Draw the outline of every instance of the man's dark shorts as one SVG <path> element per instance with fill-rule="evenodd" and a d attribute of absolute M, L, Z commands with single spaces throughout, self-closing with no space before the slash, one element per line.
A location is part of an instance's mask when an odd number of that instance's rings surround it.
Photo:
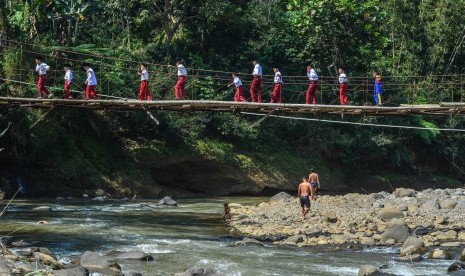
<path fill-rule="evenodd" d="M 313 188 L 317 188 L 318 187 L 318 183 L 316 182 L 312 182 L 311 185 Z"/>
<path fill-rule="evenodd" d="M 300 203 L 302 208 L 304 208 L 304 205 L 306 208 L 310 208 L 311 203 L 310 202 L 310 197 L 308 196 L 300 196 Z"/>

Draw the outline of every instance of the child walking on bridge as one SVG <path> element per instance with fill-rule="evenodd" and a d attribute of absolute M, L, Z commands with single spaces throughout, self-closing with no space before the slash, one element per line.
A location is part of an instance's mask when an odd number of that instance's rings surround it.
<path fill-rule="evenodd" d="M 97 80 L 94 72 L 89 63 L 87 63 L 83 65 L 87 75 L 87 79 L 85 81 L 86 86 L 85 97 L 86 100 L 93 99 L 98 99 L 98 96 L 95 90 L 95 86 L 97 85 Z"/>
<path fill-rule="evenodd" d="M 145 64 L 141 64 L 140 69 L 142 71 L 138 74 L 141 76 L 141 80 L 139 93 L 138 100 L 141 101 L 151 101 L 152 99 L 148 86 L 148 80 L 149 76 L 148 74 L 147 65 Z"/>
<path fill-rule="evenodd" d="M 73 80 L 73 74 L 70 68 L 72 66 L 69 64 L 64 64 L 65 75 L 64 80 L 64 99 L 73 99 L 72 94 L 70 90 L 71 84 Z"/>
<path fill-rule="evenodd" d="M 233 80 L 234 81 L 227 86 L 230 87 L 234 84 L 236 88 L 234 98 L 234 102 L 246 102 L 246 101 L 243 95 L 244 91 L 244 87 L 243 86 L 242 81 L 239 77 L 237 73 L 234 73 L 232 74 Z"/>
<path fill-rule="evenodd" d="M 43 98 L 44 94 L 46 94 L 48 98 L 52 98 L 53 96 L 46 87 L 46 73 L 50 68 L 50 66 L 49 66 L 42 61 L 42 57 L 38 56 L 35 59 L 36 65 L 36 69 L 34 70 L 38 73 L 39 77 L 38 81 L 37 86 L 39 93 L 39 99 Z"/>

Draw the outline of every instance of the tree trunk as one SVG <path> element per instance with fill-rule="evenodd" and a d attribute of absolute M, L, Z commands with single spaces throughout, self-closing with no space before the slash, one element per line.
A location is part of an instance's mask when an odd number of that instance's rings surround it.
<path fill-rule="evenodd" d="M 79 22 L 79 18 L 76 18 L 75 27 L 74 33 L 74 37 L 73 41 L 74 45 L 77 45 L 78 43 L 78 38 Z"/>

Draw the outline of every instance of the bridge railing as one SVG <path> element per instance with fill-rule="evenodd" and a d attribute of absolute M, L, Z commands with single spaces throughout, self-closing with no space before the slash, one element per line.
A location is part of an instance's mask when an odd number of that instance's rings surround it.
<path fill-rule="evenodd" d="M 29 44 L 17 43 L 10 41 L 0 48 L 5 58 L 0 71 L 0 95 L 15 97 L 37 97 L 34 57 L 39 54 L 44 57 L 46 63 L 52 68 L 48 71 L 47 84 L 57 98 L 63 96 L 64 71 L 62 65 L 66 63 L 74 63 L 73 71 L 75 79 L 72 89 L 76 97 L 80 97 L 85 88 L 84 81 L 86 76 L 81 64 L 85 62 L 90 62 L 96 74 L 98 81 L 97 91 L 103 97 L 137 99 L 139 84 L 139 66 L 138 62 L 82 52 L 65 50 L 55 47 L 46 48 Z M 461 102 L 465 100 L 464 82 L 465 75 L 431 75 L 429 76 L 383 76 L 382 80 L 384 88 L 383 104 L 395 106 L 402 104 L 436 104 L 440 102 Z M 188 100 L 219 100 L 232 101 L 234 93 L 234 87 L 227 88 L 227 84 L 232 83 L 232 78 L 229 72 L 189 68 L 186 88 Z M 177 79 L 176 69 L 162 64 L 149 64 L 149 87 L 154 100 L 174 100 L 174 85 Z M 348 74 L 349 81 L 348 85 L 349 103 L 353 105 L 370 105 L 374 103 L 373 96 L 373 78 L 369 76 L 352 76 Z M 283 69 L 282 103 L 305 103 L 305 95 L 308 85 L 308 80 L 305 75 L 299 76 L 287 76 Z M 335 73 L 326 75 L 321 71 L 317 96 L 317 102 L 323 104 L 339 104 L 339 86 Z M 262 100 L 269 103 L 274 84 L 272 75 L 268 73 L 263 76 L 262 89 Z M 248 91 L 252 78 L 251 74 L 242 74 L 241 77 L 245 86 L 245 99 L 250 100 Z"/>

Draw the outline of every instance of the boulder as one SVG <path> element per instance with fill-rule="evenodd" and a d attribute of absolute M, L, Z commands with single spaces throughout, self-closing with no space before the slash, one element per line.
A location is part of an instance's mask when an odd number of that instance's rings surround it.
<path fill-rule="evenodd" d="M 405 256 L 422 255 L 426 250 L 425 248 L 419 245 L 410 245 L 406 247 L 402 247 L 402 248 L 400 251 L 400 256 L 405 257 Z"/>
<path fill-rule="evenodd" d="M 52 208 L 49 206 L 39 206 L 34 208 L 31 210 L 38 211 L 52 211 Z"/>
<path fill-rule="evenodd" d="M 157 203 L 157 206 L 177 206 L 177 202 L 176 202 L 171 198 L 168 196 L 167 196 L 163 198 Z"/>
<path fill-rule="evenodd" d="M 403 244 L 402 248 L 406 248 L 406 247 L 414 245 L 419 245 L 417 246 L 423 247 L 425 246 L 423 241 L 420 239 L 415 237 L 409 236 L 403 243 Z"/>
<path fill-rule="evenodd" d="M 439 233 L 436 237 L 438 240 L 443 241 L 454 241 L 457 237 L 457 232 L 456 232 L 453 230 L 448 230 L 450 231 L 443 232 L 439 232 Z"/>
<path fill-rule="evenodd" d="M 135 251 L 129 251 L 131 252 L 127 252 L 120 254 L 114 258 L 116 259 L 114 260 L 132 260 L 149 261 L 153 261 L 154 259 L 151 255 L 143 252 Z"/>
<path fill-rule="evenodd" d="M 465 200 L 459 200 L 457 203 L 457 204 L 454 209 L 459 210 L 465 210 Z"/>
<path fill-rule="evenodd" d="M 361 239 L 360 237 L 360 242 L 362 245 L 373 246 L 377 243 L 376 242 L 374 238 L 370 237 L 362 237 Z"/>
<path fill-rule="evenodd" d="M 191 268 L 186 271 L 182 273 L 178 273 L 174 275 L 176 276 L 224 276 L 224 274 L 217 272 L 215 269 L 211 268 Z"/>
<path fill-rule="evenodd" d="M 449 266 L 447 272 L 450 273 L 457 271 L 465 271 L 465 263 L 459 262 L 455 262 Z"/>
<path fill-rule="evenodd" d="M 428 258 L 433 259 L 443 259 L 448 260 L 452 259 L 452 258 L 448 251 L 445 251 L 447 250 L 436 248 L 438 249 L 433 250 L 428 256 Z"/>
<path fill-rule="evenodd" d="M 406 255 L 402 257 L 399 258 L 400 261 L 403 261 L 411 263 L 412 262 L 418 262 L 422 260 L 423 258 L 421 254 L 414 254 L 410 255 Z"/>
<path fill-rule="evenodd" d="M 440 206 L 437 199 L 433 199 L 424 203 L 420 208 L 426 211 L 431 211 L 440 209 Z"/>
<path fill-rule="evenodd" d="M 293 235 L 295 236 L 291 236 L 286 239 L 283 243 L 288 244 L 295 244 L 302 243 L 304 241 L 305 237 L 304 235 Z"/>
<path fill-rule="evenodd" d="M 11 271 L 7 264 L 4 260 L 0 258 L 0 275 L 10 275 L 11 273 Z"/>
<path fill-rule="evenodd" d="M 385 242 L 390 239 L 394 239 L 396 243 L 397 242 L 402 242 L 406 241 L 410 234 L 409 233 L 409 228 L 405 225 L 397 224 L 395 224 L 391 226 L 381 235 L 381 241 Z"/>
<path fill-rule="evenodd" d="M 432 232 L 434 230 L 431 228 L 427 228 L 423 226 L 418 226 L 414 231 L 415 235 L 419 236 L 426 235 Z"/>
<path fill-rule="evenodd" d="M 277 194 L 270 198 L 270 203 L 275 203 L 289 201 L 292 199 L 292 196 L 285 192 L 281 192 Z"/>
<path fill-rule="evenodd" d="M 450 210 L 455 208 L 458 203 L 457 202 L 457 201 L 451 199 L 447 199 L 440 202 L 440 207 L 441 209 L 445 209 Z"/>
<path fill-rule="evenodd" d="M 403 218 L 404 216 L 402 212 L 402 211 L 397 208 L 393 207 L 384 207 L 379 213 L 380 218 L 385 221 L 387 221 L 394 218 Z"/>
<path fill-rule="evenodd" d="M 358 276 L 395 276 L 395 275 L 383 272 L 378 268 L 371 265 L 364 265 L 359 268 Z"/>
<path fill-rule="evenodd" d="M 251 245 L 260 246 L 264 246 L 264 244 L 255 239 L 245 237 L 242 241 L 238 241 L 233 245 L 238 246 Z"/>
<path fill-rule="evenodd" d="M 393 193 L 396 197 L 400 198 L 405 197 L 411 197 L 415 195 L 415 190 L 411 189 L 403 188 L 397 188 Z"/>
<path fill-rule="evenodd" d="M 78 267 L 53 271 L 53 275 L 58 276 L 89 276 L 89 271 L 88 269 L 81 266 Z"/>
<path fill-rule="evenodd" d="M 105 268 L 114 267 L 119 268 L 118 264 L 108 261 L 107 258 L 96 254 L 96 253 L 89 251 L 85 251 L 87 252 L 84 252 L 80 259 L 80 265 L 87 268 L 91 269 L 100 268 Z"/>
<path fill-rule="evenodd" d="M 34 258 L 38 259 L 42 263 L 46 265 L 52 265 L 56 267 L 57 268 L 63 268 L 64 266 L 54 258 L 52 256 L 39 252 L 34 252 L 33 254 Z"/>

